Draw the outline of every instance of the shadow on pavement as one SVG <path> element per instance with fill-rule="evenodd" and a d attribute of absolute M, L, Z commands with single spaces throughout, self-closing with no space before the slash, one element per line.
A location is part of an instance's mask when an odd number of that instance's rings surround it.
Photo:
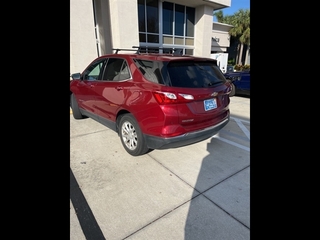
<path fill-rule="evenodd" d="M 221 147 L 223 143 L 216 138 L 212 138 L 210 142 L 207 146 L 208 155 L 204 158 L 199 172 L 192 199 L 190 203 L 188 214 L 185 226 L 185 240 L 193 240 L 197 239 L 201 240 L 240 239 L 250 239 L 250 226 L 248 223 L 250 220 L 250 185 L 249 176 L 250 162 L 248 152 L 244 151 L 244 155 L 240 156 L 238 151 L 232 151 L 233 146 L 230 145 L 230 152 Z"/>

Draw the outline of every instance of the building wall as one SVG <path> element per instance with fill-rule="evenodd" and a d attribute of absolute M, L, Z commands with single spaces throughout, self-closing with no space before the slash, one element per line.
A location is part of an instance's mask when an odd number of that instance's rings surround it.
<path fill-rule="evenodd" d="M 139 46 L 138 12 L 137 5 L 137 0 L 70 0 L 70 73 L 80 72 L 96 57 L 104 54 L 111 53 L 113 48 L 132 48 L 132 46 Z M 199 56 L 210 57 L 212 49 L 212 26 L 213 12 L 215 8 L 223 8 L 231 5 L 231 0 L 216 0 L 212 1 L 194 0 L 170 0 L 168 1 L 195 8 L 195 34 L 194 55 Z M 220 51 L 226 51 L 223 46 Z"/>
<path fill-rule="evenodd" d="M 213 22 L 212 27 L 212 35 L 211 39 L 212 39 L 211 49 L 211 53 L 213 53 L 226 52 L 228 47 L 230 46 L 230 37 L 229 30 L 233 27 L 230 25 L 217 22 Z"/>
<path fill-rule="evenodd" d="M 70 73 L 81 72 L 97 55 L 97 50 L 95 37 L 94 26 L 93 10 L 92 1 L 84 0 L 70 0 Z"/>
<path fill-rule="evenodd" d="M 211 48 L 211 52 L 226 52 L 226 51 L 230 44 L 230 38 L 228 32 L 218 32 L 212 31 L 212 39 L 211 37 L 212 43 Z"/>
<path fill-rule="evenodd" d="M 113 48 L 121 48 L 130 49 L 134 46 L 139 46 L 139 38 L 138 21 L 138 17 L 137 0 L 131 1 L 133 0 L 109 0 L 110 4 L 110 9 L 112 9 L 110 16 L 111 22 L 112 38 Z"/>

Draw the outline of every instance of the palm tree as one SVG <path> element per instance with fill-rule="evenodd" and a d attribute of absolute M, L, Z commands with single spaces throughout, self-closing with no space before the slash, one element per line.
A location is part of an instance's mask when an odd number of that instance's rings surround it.
<path fill-rule="evenodd" d="M 242 65 L 242 61 L 243 45 L 248 45 L 247 49 L 245 62 L 247 61 L 248 51 L 249 53 L 250 39 L 250 10 L 246 9 L 247 10 L 240 9 L 233 15 L 225 15 L 224 17 L 222 10 L 216 11 L 213 15 L 217 17 L 218 22 L 225 23 L 233 26 L 234 27 L 230 29 L 229 34 L 236 39 L 239 40 L 238 52 L 237 55 L 236 63 L 240 65 Z"/>
<path fill-rule="evenodd" d="M 245 60 L 245 64 L 247 62 L 248 56 L 250 49 L 250 25 L 243 33 L 240 40 L 241 41 L 246 45 L 247 45 Z"/>
<path fill-rule="evenodd" d="M 222 23 L 224 19 L 224 16 L 222 10 L 220 10 L 216 12 L 215 11 L 213 15 L 216 16 L 218 22 Z"/>
<path fill-rule="evenodd" d="M 230 35 L 238 39 L 239 39 L 239 44 L 240 46 L 238 47 L 239 51 L 239 56 L 236 63 L 242 65 L 242 60 L 243 46 L 244 44 L 249 46 L 250 44 L 250 10 L 246 10 L 240 9 L 227 21 L 231 21 L 227 24 L 233 25 L 233 27 L 229 32 Z"/>

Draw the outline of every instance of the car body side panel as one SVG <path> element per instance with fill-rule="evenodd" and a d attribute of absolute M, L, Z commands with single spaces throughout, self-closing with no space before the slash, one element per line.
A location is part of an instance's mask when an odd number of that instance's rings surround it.
<path fill-rule="evenodd" d="M 116 115 L 125 98 L 125 93 L 124 95 L 123 87 L 119 86 L 120 82 L 106 81 L 101 81 L 96 85 L 95 89 L 97 97 L 95 107 L 98 114 L 105 118 L 114 122 L 116 121 Z"/>
<path fill-rule="evenodd" d="M 96 95 L 94 91 L 95 83 L 94 81 L 89 81 L 75 80 L 77 81 L 73 81 L 71 87 L 70 85 L 70 90 L 75 93 L 74 94 L 78 103 L 79 107 L 80 108 L 85 110 L 91 112 L 95 113 L 95 106 L 94 108 L 95 102 L 95 95 Z"/>

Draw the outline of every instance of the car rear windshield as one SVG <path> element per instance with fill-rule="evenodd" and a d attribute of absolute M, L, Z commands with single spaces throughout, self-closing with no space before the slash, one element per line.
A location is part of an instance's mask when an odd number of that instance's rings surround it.
<path fill-rule="evenodd" d="M 175 87 L 197 88 L 210 87 L 218 85 L 225 82 L 225 78 L 223 74 L 219 68 L 214 62 L 210 61 L 170 61 L 168 62 L 134 59 L 135 63 L 145 78 L 152 82 Z"/>
<path fill-rule="evenodd" d="M 173 61 L 168 64 L 167 68 L 172 85 L 172 86 L 181 87 L 195 88 L 212 87 L 218 85 L 225 82 L 225 79 L 219 67 L 212 62 L 208 61 Z"/>

